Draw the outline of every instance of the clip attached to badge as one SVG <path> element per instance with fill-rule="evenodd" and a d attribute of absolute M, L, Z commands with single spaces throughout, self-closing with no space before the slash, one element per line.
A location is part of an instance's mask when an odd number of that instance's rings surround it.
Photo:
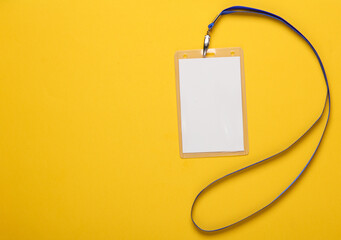
<path fill-rule="evenodd" d="M 210 41 L 210 36 L 209 34 L 210 30 L 208 30 L 207 33 L 204 38 L 203 54 L 204 59 L 205 58 L 207 53 Z"/>
<path fill-rule="evenodd" d="M 208 50 L 210 42 L 210 32 L 214 25 L 216 21 L 220 18 L 220 14 L 216 16 L 216 17 L 211 24 L 208 25 L 208 29 L 206 34 L 204 38 L 203 55 L 204 59 L 206 57 Z"/>

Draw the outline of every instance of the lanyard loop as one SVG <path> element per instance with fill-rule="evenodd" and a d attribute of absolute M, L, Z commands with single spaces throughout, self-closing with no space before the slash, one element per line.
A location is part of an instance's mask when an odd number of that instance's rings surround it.
<path fill-rule="evenodd" d="M 266 16 L 274 19 L 279 21 L 283 23 L 299 35 L 310 47 L 314 53 L 318 61 L 323 74 L 326 86 L 326 96 L 321 114 L 319 116 L 311 126 L 296 140 L 285 149 L 271 156 L 259 161 L 237 170 L 219 178 L 210 183 L 200 191 L 194 200 L 191 209 L 191 219 L 194 225 L 200 230 L 206 232 L 213 232 L 225 229 L 245 220 L 266 208 L 276 201 L 279 198 L 293 185 L 306 169 L 312 160 L 319 147 L 324 135 L 329 121 L 331 109 L 331 103 L 329 85 L 327 77 L 324 66 L 321 59 L 316 50 L 307 38 L 292 25 L 284 19 L 272 13 L 258 9 L 242 6 L 233 6 L 225 9 L 216 17 L 212 23 L 208 25 L 208 29 L 207 34 L 205 37 L 205 42 L 203 52 L 203 56 L 205 57 L 207 52 L 210 38 L 210 33 L 215 24 L 220 17 L 220 16 L 229 14 L 238 13 L 245 13 L 256 14 Z M 198 226 L 193 217 L 193 213 L 196 202 L 201 195 L 201 194 L 205 192 L 208 188 L 213 187 L 214 184 L 234 174 L 250 168 L 260 164 L 288 150 L 293 146 L 303 137 L 319 122 L 326 111 L 327 106 L 328 104 L 328 108 L 327 119 L 324 128 L 319 141 L 313 153 L 308 161 L 304 167 L 301 171 L 289 186 L 282 191 L 278 196 L 263 207 L 249 215 L 233 223 L 220 228 L 214 229 L 206 229 Z"/>

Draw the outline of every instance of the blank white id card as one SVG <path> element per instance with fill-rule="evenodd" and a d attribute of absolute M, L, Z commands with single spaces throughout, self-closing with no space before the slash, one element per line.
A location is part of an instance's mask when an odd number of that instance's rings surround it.
<path fill-rule="evenodd" d="M 223 49 L 209 49 L 206 59 L 202 57 L 202 50 L 198 50 L 178 51 L 175 55 L 176 83 L 177 89 L 178 116 L 180 156 L 184 158 L 206 157 L 240 155 L 244 155 L 248 154 L 248 145 L 245 88 L 244 70 L 243 59 L 243 53 L 241 48 L 225 48 Z"/>

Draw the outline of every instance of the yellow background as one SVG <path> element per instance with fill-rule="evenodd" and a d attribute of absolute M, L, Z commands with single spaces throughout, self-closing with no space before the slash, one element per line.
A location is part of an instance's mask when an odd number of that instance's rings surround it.
<path fill-rule="evenodd" d="M 7 0 L 0 3 L 0 239 L 190 239 L 341 239 L 340 137 L 341 97 L 340 64 L 341 40 L 340 1 L 333 0 L 289 1 L 252 0 L 230 1 L 185 0 L 165 1 L 71 0 L 29 1 Z M 330 82 L 332 99 L 332 115 L 325 139 L 310 167 L 294 187 L 274 205 L 250 220 L 226 231 L 215 234 L 204 234 L 196 230 L 190 220 L 190 209 L 193 199 L 203 186 L 218 177 L 277 152 L 290 144 L 315 120 L 322 109 L 325 91 L 322 75 L 312 52 L 302 40 L 282 24 L 266 18 L 251 16 L 224 16 L 212 31 L 211 47 L 242 47 L 244 51 L 250 152 L 249 156 L 193 159 L 179 159 L 174 62 L 174 51 L 201 48 L 207 26 L 220 10 L 233 5 L 245 5 L 271 11 L 285 18 L 305 34 L 317 48 L 324 62 Z M 232 178 L 208 192 L 198 203 L 195 213 L 198 224 L 206 228 L 220 227 L 250 213 L 267 203 L 291 182 L 312 154 L 323 126 L 320 125 L 290 152 L 262 166 Z"/>

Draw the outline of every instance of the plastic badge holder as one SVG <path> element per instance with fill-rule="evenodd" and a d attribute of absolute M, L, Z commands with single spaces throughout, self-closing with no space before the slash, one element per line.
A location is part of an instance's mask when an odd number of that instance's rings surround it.
<path fill-rule="evenodd" d="M 244 155 L 248 154 L 249 148 L 247 126 L 244 67 L 243 60 L 243 52 L 241 48 L 222 48 L 220 49 L 209 49 L 206 57 L 204 59 L 202 50 L 189 50 L 176 52 L 175 57 L 175 66 L 177 98 L 178 120 L 180 155 L 183 158 L 210 157 L 240 155 Z"/>

